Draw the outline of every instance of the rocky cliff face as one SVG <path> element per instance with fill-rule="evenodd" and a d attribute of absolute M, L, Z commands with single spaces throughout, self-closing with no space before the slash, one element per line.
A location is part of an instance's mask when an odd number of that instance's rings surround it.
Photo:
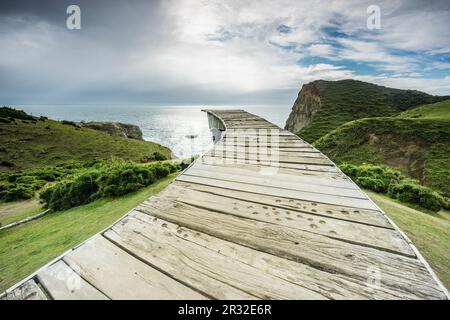
<path fill-rule="evenodd" d="M 79 126 L 105 132 L 113 136 L 118 136 L 133 139 L 139 140 L 143 140 L 143 135 L 141 130 L 138 126 L 130 124 L 126 124 L 117 122 L 82 122 Z"/>
<path fill-rule="evenodd" d="M 322 103 L 320 93 L 324 90 L 326 86 L 326 82 L 322 80 L 318 80 L 313 82 L 303 85 L 294 104 L 291 112 L 287 120 L 285 125 L 285 129 L 290 131 L 294 133 L 297 133 L 303 128 L 310 124 L 312 120 L 315 113 L 322 107 Z"/>

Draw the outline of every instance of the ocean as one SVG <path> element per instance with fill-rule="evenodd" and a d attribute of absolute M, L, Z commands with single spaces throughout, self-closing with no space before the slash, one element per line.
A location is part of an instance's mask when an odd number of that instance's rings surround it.
<path fill-rule="evenodd" d="M 250 106 L 246 107 L 236 106 L 168 106 L 163 107 L 138 105 L 132 106 L 114 105 L 110 106 L 104 105 L 22 105 L 15 107 L 36 116 L 45 116 L 54 120 L 87 121 L 109 121 L 127 123 L 137 125 L 141 128 L 145 140 L 152 141 L 170 148 L 177 157 L 183 158 L 202 154 L 213 145 L 206 114 L 201 109 L 211 108 L 230 109 L 244 109 L 249 112 L 258 115 L 283 128 L 292 106 Z M 195 139 L 187 138 L 191 135 L 195 135 Z"/>

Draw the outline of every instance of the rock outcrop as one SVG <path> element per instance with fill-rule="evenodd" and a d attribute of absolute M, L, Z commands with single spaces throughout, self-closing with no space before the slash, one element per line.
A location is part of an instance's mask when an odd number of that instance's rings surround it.
<path fill-rule="evenodd" d="M 294 104 L 291 112 L 287 120 L 285 125 L 285 129 L 290 131 L 296 133 L 311 123 L 314 115 L 322 106 L 322 103 L 320 93 L 325 89 L 326 85 L 326 81 L 318 80 L 313 82 L 303 85 Z"/>
<path fill-rule="evenodd" d="M 138 140 L 143 140 L 143 135 L 141 130 L 138 126 L 130 124 L 126 124 L 117 122 L 81 122 L 79 125 L 82 127 L 89 128 L 95 130 L 101 131 L 109 134 L 113 136 L 118 136 Z"/>

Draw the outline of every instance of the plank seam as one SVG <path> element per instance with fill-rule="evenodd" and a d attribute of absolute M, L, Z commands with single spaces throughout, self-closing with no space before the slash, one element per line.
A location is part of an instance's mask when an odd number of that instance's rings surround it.
<path fill-rule="evenodd" d="M 252 221 L 255 221 L 286 228 L 289 229 L 299 230 L 316 235 L 326 237 L 337 241 L 341 241 L 349 244 L 356 245 L 362 247 L 366 247 L 403 256 L 410 258 L 416 258 L 416 256 L 385 248 L 378 246 L 360 242 L 327 235 L 323 233 L 318 233 L 310 230 L 304 229 L 294 228 L 289 226 L 283 225 L 268 221 L 255 218 L 247 217 L 236 215 L 230 212 L 223 211 L 219 209 L 213 209 L 204 207 L 200 205 L 192 204 L 179 200 L 175 200 L 176 203 L 181 203 L 188 206 L 225 215 L 227 215 Z"/>

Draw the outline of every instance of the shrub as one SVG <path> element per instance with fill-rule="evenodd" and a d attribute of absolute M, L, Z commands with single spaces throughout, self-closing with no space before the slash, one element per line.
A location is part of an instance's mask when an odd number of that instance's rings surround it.
<path fill-rule="evenodd" d="M 163 154 L 157 151 L 153 153 L 153 159 L 157 161 L 160 161 L 167 160 L 167 157 Z"/>
<path fill-rule="evenodd" d="M 21 110 L 16 110 L 16 109 L 4 106 L 1 108 L 0 109 L 0 117 L 6 117 L 14 119 L 29 120 L 35 120 L 34 117 L 29 115 L 25 112 Z"/>
<path fill-rule="evenodd" d="M 67 180 L 58 182 L 47 188 L 40 194 L 40 198 L 46 202 L 47 207 L 56 210 L 65 210 L 80 205 L 85 204 L 101 197 L 114 197 L 123 195 L 140 189 L 151 184 L 167 175 L 180 169 L 179 165 L 169 162 L 163 163 L 159 162 L 146 165 L 124 162 L 118 162 L 111 164 L 97 165 L 95 169 L 90 169 L 89 171 L 74 175 Z"/>
<path fill-rule="evenodd" d="M 1 162 L 0 160 L 0 165 L 3 166 L 12 168 L 10 167 L 14 167 L 14 163 L 13 163 L 9 161 L 3 160 Z"/>
<path fill-rule="evenodd" d="M 15 184 L 9 182 L 3 181 L 4 182 L 0 182 L 0 200 L 6 201 L 7 202 L 32 198 L 34 194 L 34 190 L 28 186 L 25 185 Z"/>
<path fill-rule="evenodd" d="M 397 184 L 393 184 L 389 186 L 388 195 L 393 198 L 405 202 L 416 204 L 424 208 L 437 212 L 442 208 L 447 206 L 446 200 L 440 195 L 434 191 L 430 188 L 423 186 L 417 184 L 412 182 L 407 182 L 405 183 Z"/>
<path fill-rule="evenodd" d="M 416 181 L 409 179 L 400 172 L 394 169 L 384 166 L 380 166 L 364 164 L 360 166 L 345 163 L 339 166 L 344 173 L 355 181 L 360 187 L 381 193 L 386 193 L 390 197 L 401 201 L 418 205 L 426 209 L 434 211 L 438 211 L 442 208 L 449 208 L 449 203 L 440 194 L 427 187 L 419 185 Z"/>
<path fill-rule="evenodd" d="M 64 121 L 60 122 L 64 125 L 69 125 L 77 128 L 79 127 L 75 122 L 66 120 L 62 120 Z"/>
<path fill-rule="evenodd" d="M 353 179 L 356 183 L 362 187 L 378 192 L 382 193 L 386 193 L 390 184 L 394 183 L 398 183 L 406 178 L 400 171 L 384 166 L 379 166 L 367 164 L 364 164 L 360 166 L 345 163 L 340 166 L 341 170 L 348 176 Z"/>
<path fill-rule="evenodd" d="M 99 188 L 97 181 L 96 181 L 99 176 L 99 172 L 92 170 L 76 176 L 72 179 L 60 182 L 46 189 L 40 194 L 40 198 L 46 201 L 47 207 L 58 210 L 65 210 L 77 206 L 88 203 L 94 199 Z"/>

